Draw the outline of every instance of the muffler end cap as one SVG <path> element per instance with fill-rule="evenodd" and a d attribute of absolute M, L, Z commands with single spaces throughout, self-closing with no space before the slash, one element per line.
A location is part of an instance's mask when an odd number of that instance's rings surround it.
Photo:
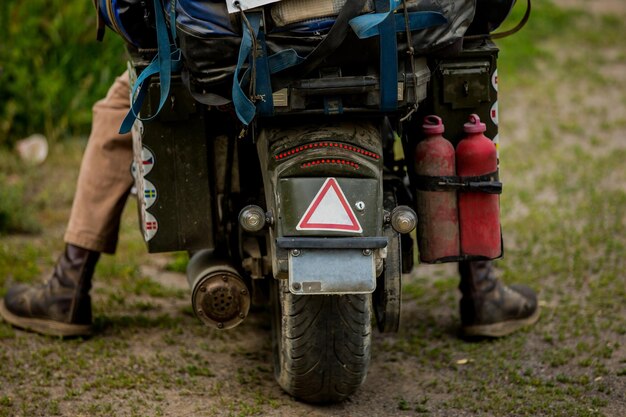
<path fill-rule="evenodd" d="M 206 325 L 210 327 L 222 330 L 233 328 L 240 324 L 247 316 L 250 308 L 251 300 L 248 288 L 240 277 L 224 270 L 206 276 L 198 280 L 192 293 L 192 306 L 197 317 Z"/>

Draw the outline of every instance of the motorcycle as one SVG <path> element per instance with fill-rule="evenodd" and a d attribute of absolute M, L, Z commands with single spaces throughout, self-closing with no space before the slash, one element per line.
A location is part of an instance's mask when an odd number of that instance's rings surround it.
<path fill-rule="evenodd" d="M 187 68 L 166 80 L 161 76 L 145 80 L 141 88 L 145 97 L 132 128 L 135 158 L 133 168 L 137 191 L 140 224 L 149 252 L 187 251 L 191 255 L 187 269 L 193 310 L 201 322 L 214 329 L 233 329 L 247 317 L 252 305 L 269 305 L 272 313 L 272 342 L 275 380 L 286 392 L 300 400 L 315 403 L 340 402 L 356 392 L 364 382 L 371 358 L 372 321 L 381 332 L 396 332 L 400 326 L 402 274 L 412 271 L 414 238 L 418 240 L 421 256 L 432 243 L 421 223 L 434 221 L 423 212 L 437 193 L 499 194 L 497 173 L 485 172 L 468 177 L 425 175 L 416 168 L 415 148 L 429 136 L 421 124 L 433 114 L 446 123 L 446 138 L 453 146 L 462 141 L 469 114 L 475 114 L 485 122 L 485 135 L 497 144 L 497 48 L 488 35 L 506 18 L 515 1 L 482 1 L 462 10 L 450 3 L 445 23 L 422 35 L 406 30 L 395 37 L 395 26 L 408 28 L 413 18 L 408 7 L 378 11 L 377 5 L 364 5 L 374 11 L 363 16 L 377 16 L 379 44 L 347 60 L 343 54 L 354 56 L 354 44 L 344 36 L 338 46 L 306 71 L 292 71 L 285 79 L 278 70 L 269 82 L 263 82 L 263 60 L 278 41 L 261 30 L 270 26 L 267 8 L 282 4 L 265 5 L 255 29 L 254 8 L 244 10 L 241 3 L 235 6 L 243 34 L 242 46 L 248 33 L 252 46 L 243 65 L 230 65 L 231 77 L 253 106 L 253 121 L 241 120 L 245 109 L 235 99 L 237 87 L 225 93 L 213 81 L 222 75 L 197 70 L 203 63 L 190 60 L 200 52 L 195 48 L 183 53 Z M 131 77 L 137 80 L 151 66 L 154 50 L 129 48 Z M 422 262 L 460 262 L 501 257 L 501 246 L 488 255 L 460 250 Z M 416 50 L 411 36 L 420 37 L 419 42 L 446 43 L 434 52 Z M 383 23 L 392 21 L 393 41 L 388 49 L 389 37 Z M 342 19 L 340 10 L 334 24 Z"/>

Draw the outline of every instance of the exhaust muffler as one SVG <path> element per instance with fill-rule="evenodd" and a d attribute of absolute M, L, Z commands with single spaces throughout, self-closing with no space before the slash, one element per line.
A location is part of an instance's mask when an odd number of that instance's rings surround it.
<path fill-rule="evenodd" d="M 247 317 L 251 303 L 250 292 L 243 279 L 236 269 L 227 260 L 215 256 L 212 250 L 203 250 L 194 254 L 187 265 L 187 277 L 192 293 L 191 297 L 192 305 L 195 314 L 205 325 L 218 329 L 229 329 L 237 326 Z"/>

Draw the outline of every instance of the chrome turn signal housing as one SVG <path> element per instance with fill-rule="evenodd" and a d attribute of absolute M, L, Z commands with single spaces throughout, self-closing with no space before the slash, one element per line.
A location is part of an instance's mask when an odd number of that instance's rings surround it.
<path fill-rule="evenodd" d="M 261 207 L 254 205 L 249 205 L 242 209 L 239 215 L 239 222 L 241 226 L 245 231 L 250 232 L 257 232 L 261 230 L 265 227 L 266 223 L 266 216 L 265 212 Z"/>
<path fill-rule="evenodd" d="M 416 228 L 418 219 L 416 214 L 414 210 L 407 206 L 402 205 L 394 208 L 390 215 L 392 228 L 397 232 L 402 234 L 406 234 L 411 232 Z"/>

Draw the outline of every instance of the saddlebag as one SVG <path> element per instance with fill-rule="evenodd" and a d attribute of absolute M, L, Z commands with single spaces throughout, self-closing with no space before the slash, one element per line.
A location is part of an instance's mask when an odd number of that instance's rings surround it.
<path fill-rule="evenodd" d="M 320 69 L 329 68 L 359 79 L 356 85 L 348 83 L 350 88 L 361 88 L 363 77 L 376 84 L 380 97 L 375 110 L 394 111 L 403 105 L 416 104 L 408 101 L 399 104 L 398 88 L 401 77 L 408 76 L 408 83 L 419 84 L 411 60 L 423 55 L 446 51 L 456 51 L 474 16 L 475 0 L 440 1 L 416 0 L 406 2 L 406 11 L 401 0 L 377 0 L 373 2 L 366 0 L 288 0 L 230 15 L 224 1 L 180 0 L 167 4 L 164 10 L 158 10 L 161 0 L 154 0 L 158 53 L 148 71 L 140 76 L 133 89 L 134 105 L 121 131 L 128 131 L 141 106 L 144 97 L 139 86 L 153 74 L 158 74 L 163 83 L 159 108 L 164 104 L 167 97 L 171 73 L 182 69 L 183 80 L 196 100 L 207 105 L 223 105 L 232 101 L 240 121 L 247 126 L 256 115 L 271 116 L 275 114 L 272 94 L 314 73 L 313 78 L 318 78 Z M 319 10 L 331 16 L 314 16 L 301 10 Z M 375 13 L 367 13 L 373 6 Z"/>

